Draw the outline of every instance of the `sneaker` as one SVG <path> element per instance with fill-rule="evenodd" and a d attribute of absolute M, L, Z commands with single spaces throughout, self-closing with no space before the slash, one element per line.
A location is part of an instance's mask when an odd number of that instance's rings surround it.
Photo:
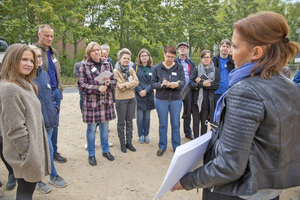
<path fill-rule="evenodd" d="M 64 163 L 68 160 L 64 157 L 63 157 L 58 153 L 57 153 L 53 155 L 53 159 L 58 162 L 60 163 Z"/>
<path fill-rule="evenodd" d="M 55 186 L 55 187 L 62 188 L 67 186 L 67 184 L 64 180 L 63 178 L 58 175 L 57 176 L 52 178 L 50 177 L 48 181 L 49 183 Z"/>
<path fill-rule="evenodd" d="M 39 181 L 38 183 L 37 181 L 36 188 L 36 189 L 40 190 L 42 193 L 46 194 L 50 192 L 52 190 L 50 186 L 47 184 L 41 181 Z"/>
<path fill-rule="evenodd" d="M 147 136 L 149 135 L 145 136 L 145 142 L 148 143 L 150 142 L 149 136 Z"/>
<path fill-rule="evenodd" d="M 140 144 L 144 143 L 144 136 L 143 135 L 139 137 L 139 143 L 142 143 Z"/>

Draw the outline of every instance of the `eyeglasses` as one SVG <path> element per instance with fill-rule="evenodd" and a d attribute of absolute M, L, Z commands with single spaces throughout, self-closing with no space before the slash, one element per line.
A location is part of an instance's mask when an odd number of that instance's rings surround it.
<path fill-rule="evenodd" d="M 38 54 L 37 59 L 41 59 L 42 57 L 43 56 L 39 55 Z"/>
<path fill-rule="evenodd" d="M 149 57 L 149 55 L 141 55 L 140 57 L 142 58 L 147 57 Z"/>
<path fill-rule="evenodd" d="M 187 49 L 187 47 L 185 46 L 181 46 L 178 48 L 183 49 Z"/>
<path fill-rule="evenodd" d="M 163 55 L 166 57 L 164 58 L 170 59 L 174 59 L 176 57 L 174 56 Z"/>
<path fill-rule="evenodd" d="M 211 58 L 212 57 L 204 57 L 201 59 L 203 59 L 207 60 Z"/>

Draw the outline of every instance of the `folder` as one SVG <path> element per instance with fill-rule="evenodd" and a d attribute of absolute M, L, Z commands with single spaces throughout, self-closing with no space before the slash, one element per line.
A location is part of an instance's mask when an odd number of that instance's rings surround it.
<path fill-rule="evenodd" d="M 95 76 L 95 80 L 96 80 L 100 83 L 104 83 L 103 79 L 106 78 L 108 78 L 112 76 L 114 74 L 108 71 L 103 71 L 101 74 L 96 77 Z"/>
<path fill-rule="evenodd" d="M 212 135 L 211 131 L 191 141 L 177 147 L 163 182 L 159 190 L 155 195 L 154 200 L 157 199 L 166 193 L 170 191 L 170 190 L 183 176 L 189 172 L 193 171 L 202 165 L 203 156 L 205 152 Z"/>

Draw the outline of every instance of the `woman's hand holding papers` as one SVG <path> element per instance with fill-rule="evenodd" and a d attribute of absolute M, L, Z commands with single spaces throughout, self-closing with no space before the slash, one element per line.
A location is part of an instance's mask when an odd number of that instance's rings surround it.
<path fill-rule="evenodd" d="M 171 189 L 170 191 L 172 192 L 176 190 L 183 190 L 184 189 L 180 183 L 180 181 L 178 181 Z"/>

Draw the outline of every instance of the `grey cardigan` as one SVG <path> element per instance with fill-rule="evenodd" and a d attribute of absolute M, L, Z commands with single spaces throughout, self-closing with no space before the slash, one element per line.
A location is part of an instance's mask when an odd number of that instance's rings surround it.
<path fill-rule="evenodd" d="M 49 149 L 46 132 L 44 125 L 43 117 L 41 111 L 41 105 L 32 87 L 31 90 L 24 89 L 16 84 L 3 80 L 0 83 L 0 123 L 3 140 L 3 154 L 5 159 L 13 169 L 16 178 L 22 178 L 29 182 L 37 182 L 43 179 L 45 176 L 50 174 L 50 158 Z"/>

